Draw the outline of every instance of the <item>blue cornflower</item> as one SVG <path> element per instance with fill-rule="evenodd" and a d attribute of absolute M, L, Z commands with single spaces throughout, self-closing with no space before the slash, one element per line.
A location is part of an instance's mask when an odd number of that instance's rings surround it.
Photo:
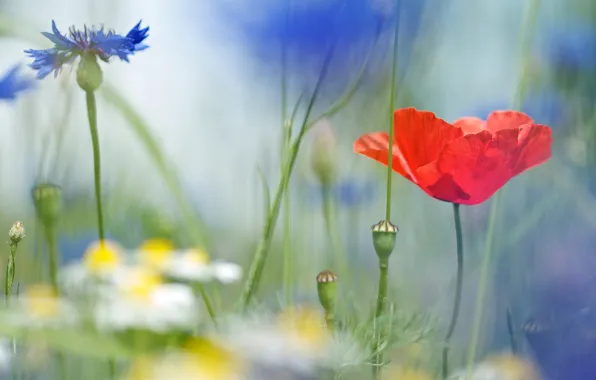
<path fill-rule="evenodd" d="M 7 100 L 15 100 L 17 93 L 21 92 L 30 88 L 33 86 L 33 81 L 19 74 L 20 64 L 17 64 L 7 71 L 7 72 L 0 80 L 0 99 Z"/>
<path fill-rule="evenodd" d="M 545 39 L 543 47 L 544 58 L 557 68 L 562 68 L 574 70 L 590 70 L 596 68 L 596 27 L 592 24 L 575 24 L 571 27 L 567 28 L 556 28 L 545 33 Z"/>
<path fill-rule="evenodd" d="M 292 72 L 298 74 L 308 71 L 309 63 L 314 62 L 316 69 L 333 45 L 334 62 L 332 71 L 361 66 L 365 54 L 375 40 L 382 32 L 393 28 L 399 13 L 401 38 L 405 41 L 412 38 L 416 32 L 427 0 L 402 0 L 398 2 L 399 12 L 392 6 L 395 1 L 385 0 L 311 0 L 303 1 L 281 0 L 252 0 L 250 4 L 250 9 L 235 11 L 224 9 L 226 23 L 232 30 L 236 30 L 243 40 L 244 46 L 253 52 L 267 64 L 279 64 L 281 55 L 281 45 L 285 47 Z"/>
<path fill-rule="evenodd" d="M 371 180 L 361 180 L 350 178 L 344 178 L 333 185 L 331 193 L 339 206 L 347 208 L 356 207 L 373 201 L 377 194 L 376 182 Z M 322 195 L 322 189 L 320 185 L 308 185 L 308 197 L 311 202 L 317 206 L 321 205 L 323 200 Z"/>
<path fill-rule="evenodd" d="M 141 28 L 141 20 L 130 30 L 126 36 L 122 36 L 112 31 L 106 32 L 103 27 L 99 30 L 85 28 L 81 31 L 71 27 L 67 36 L 63 34 L 57 29 L 56 22 L 52 20 L 52 33 L 42 32 L 44 36 L 54 43 L 54 47 L 42 50 L 30 49 L 24 52 L 34 60 L 30 66 L 37 71 L 37 78 L 42 79 L 52 72 L 57 76 L 64 64 L 70 64 L 78 57 L 99 57 L 103 62 L 108 62 L 111 57 L 116 56 L 122 60 L 128 62 L 128 56 L 147 48 L 143 42 L 148 36 L 149 27 Z"/>
<path fill-rule="evenodd" d="M 548 125 L 554 128 L 560 126 L 564 126 L 569 116 L 566 108 L 565 99 L 555 91 L 541 91 L 531 93 L 526 96 L 520 111 L 529 115 L 537 123 Z M 503 100 L 494 102 L 487 106 L 481 106 L 471 115 L 485 120 L 492 111 L 499 110 L 511 109 L 511 102 Z"/>

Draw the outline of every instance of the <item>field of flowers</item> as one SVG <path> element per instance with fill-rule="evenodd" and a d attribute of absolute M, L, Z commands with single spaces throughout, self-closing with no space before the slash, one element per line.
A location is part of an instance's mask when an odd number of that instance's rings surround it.
<path fill-rule="evenodd" d="M 549 3 L 537 0 L 471 2 L 464 0 L 271 0 L 198 2 L 176 1 L 162 10 L 203 15 L 175 32 L 178 45 L 164 43 L 163 25 L 110 3 L 113 13 L 133 21 L 123 30 L 73 19 L 69 27 L 48 13 L 47 23 L 39 31 L 15 10 L 26 5 L 0 0 L 0 38 L 19 47 L 20 58 L 0 70 L 0 97 L 5 147 L 0 163 L 1 227 L 6 225 L 7 245 L 0 256 L 5 264 L 4 301 L 0 307 L 0 379 L 121 380 L 305 380 L 309 379 L 464 380 L 596 380 L 596 324 L 594 288 L 596 277 L 596 5 L 582 0 Z M 160 77 L 140 76 L 146 105 L 126 93 L 126 75 L 110 77 L 114 66 L 131 74 L 149 65 Z M 487 97 L 483 87 L 456 80 L 447 93 L 441 79 L 483 72 L 499 95 Z M 219 35 L 200 58 L 185 51 L 206 43 L 191 33 L 191 23 Z M 462 56 L 447 41 L 453 38 L 485 45 L 477 60 Z M 211 79 L 246 95 L 238 105 L 210 88 L 195 92 Z M 505 49 L 481 34 L 499 14 Z M 226 57 L 236 57 L 237 72 L 218 76 L 201 61 L 227 66 Z M 95 20 L 104 8 L 91 1 L 87 5 Z M 167 125 L 148 117 L 162 107 Z M 176 92 L 156 80 L 173 81 L 181 74 Z M 251 135 L 251 128 L 265 130 L 263 142 Z M 456 27 L 465 21 L 475 29 L 470 33 Z M 244 89 L 243 75 L 254 79 L 252 87 Z M 490 66 L 481 56 L 495 50 Z M 55 0 L 70 5 L 83 1 Z M 486 17 L 468 22 L 472 14 Z"/>

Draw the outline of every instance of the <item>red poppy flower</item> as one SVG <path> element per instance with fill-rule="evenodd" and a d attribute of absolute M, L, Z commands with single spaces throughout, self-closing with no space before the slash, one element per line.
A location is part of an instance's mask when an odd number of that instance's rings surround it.
<path fill-rule="evenodd" d="M 413 108 L 397 109 L 394 114 L 394 126 L 395 130 L 392 153 L 392 169 L 414 183 L 431 196 L 437 199 L 454 203 L 472 205 L 481 203 L 486 200 L 513 177 L 548 160 L 551 156 L 552 135 L 549 126 L 534 124 L 532 119 L 524 113 L 513 111 L 496 111 L 491 113 L 486 121 L 471 117 L 462 118 L 450 124 L 427 111 L 420 111 Z M 354 144 L 354 151 L 387 165 L 389 136 L 385 131 L 362 135 Z"/>

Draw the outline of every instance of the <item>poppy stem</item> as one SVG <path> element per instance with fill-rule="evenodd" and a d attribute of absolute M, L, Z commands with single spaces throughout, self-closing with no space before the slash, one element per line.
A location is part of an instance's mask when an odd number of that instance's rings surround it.
<path fill-rule="evenodd" d="M 463 242 L 460 212 L 460 205 L 453 203 L 453 210 L 455 227 L 457 250 L 457 264 L 456 285 L 456 289 L 451 320 L 446 334 L 442 354 L 442 379 L 446 379 L 449 372 L 449 365 L 448 360 L 450 345 L 450 341 L 455 330 L 460 310 L 462 291 L 463 279 L 464 259 Z"/>
<path fill-rule="evenodd" d="M 85 91 L 86 95 L 86 99 L 87 111 L 93 150 L 94 176 L 95 194 L 98 229 L 98 233 L 100 242 L 105 241 L 105 236 L 103 218 L 103 213 L 101 189 L 101 166 L 100 149 L 97 122 L 97 112 L 95 95 L 93 91 Z"/>
<path fill-rule="evenodd" d="M 400 3 L 398 0 L 396 7 L 396 21 L 394 29 L 393 54 L 389 102 L 390 117 L 389 124 L 388 154 L 387 161 L 387 174 L 386 207 L 385 220 L 387 224 L 390 224 L 391 212 L 392 181 L 393 161 L 391 153 L 393 149 L 394 132 L 395 128 L 393 115 L 395 106 L 398 63 L 399 27 Z M 389 254 L 385 256 L 379 256 L 379 266 L 380 270 L 377 303 L 375 315 L 375 338 L 374 351 L 376 352 L 372 369 L 374 379 L 380 379 L 382 376 L 382 368 L 384 361 L 382 342 L 385 340 L 385 321 L 381 321 L 386 310 L 388 277 L 388 266 Z M 384 326 L 379 326 L 381 322 Z"/>
<path fill-rule="evenodd" d="M 387 183 L 386 206 L 386 221 L 390 221 L 391 211 L 392 177 L 393 163 L 392 157 L 394 134 L 395 127 L 394 124 L 393 116 L 395 104 L 397 79 L 398 61 L 399 25 L 399 1 L 396 8 L 397 15 L 394 33 L 392 69 L 390 91 L 389 107 L 390 111 L 388 148 L 387 169 Z"/>
<path fill-rule="evenodd" d="M 339 275 L 344 278 L 351 278 L 349 273 L 349 264 L 343 249 L 339 232 L 337 227 L 336 212 L 337 212 L 335 200 L 332 193 L 332 189 L 330 184 L 323 184 L 322 187 L 323 211 L 326 229 L 332 246 L 334 260 L 332 260 L 331 266 L 336 267 L 339 272 Z"/>
<path fill-rule="evenodd" d="M 384 357 L 382 349 L 382 344 L 385 337 L 384 327 L 386 322 L 380 319 L 385 314 L 387 299 L 388 275 L 389 262 L 387 257 L 383 259 L 379 259 L 379 267 L 380 271 L 379 280 L 377 302 L 375 316 L 376 321 L 375 326 L 377 333 L 375 337 L 374 353 L 375 353 L 374 361 L 372 369 L 374 379 L 380 379 L 382 368 L 384 361 Z"/>

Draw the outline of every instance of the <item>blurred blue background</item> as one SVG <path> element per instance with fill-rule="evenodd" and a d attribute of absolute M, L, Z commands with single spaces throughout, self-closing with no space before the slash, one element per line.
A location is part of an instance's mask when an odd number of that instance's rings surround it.
<path fill-rule="evenodd" d="M 114 62 L 104 67 L 104 83 L 117 89 L 144 119 L 178 176 L 186 197 L 208 224 L 218 254 L 248 263 L 263 220 L 263 195 L 257 167 L 274 187 L 279 177 L 282 114 L 288 115 L 302 92 L 311 92 L 326 55 L 331 52 L 330 70 L 314 114 L 325 111 L 358 76 L 366 61 L 362 85 L 348 106 L 332 117 L 333 130 L 339 142 L 339 181 L 335 189 L 342 240 L 353 265 L 362 271 L 352 284 L 371 298 L 375 291 L 376 263 L 370 242 L 369 227 L 384 217 L 384 169 L 352 153 L 352 142 L 362 133 L 387 128 L 389 115 L 387 103 L 393 24 L 400 23 L 398 105 L 429 109 L 449 121 L 465 115 L 484 117 L 493 109 L 518 108 L 554 129 L 554 159 L 507 184 L 499 212 L 495 254 L 482 334 L 484 352 L 508 348 L 505 312 L 510 307 L 518 326 L 530 318 L 549 327 L 542 334 L 561 332 L 579 339 L 549 343 L 531 338 L 524 351 L 539 361 L 552 379 L 562 379 L 561 368 L 578 367 L 577 358 L 596 353 L 595 343 L 590 340 L 577 355 L 572 348 L 596 330 L 591 320 L 595 300 L 596 158 L 595 140 L 596 58 L 596 5 L 584 0 L 542 2 L 529 51 L 521 50 L 529 1 L 509 0 L 400 0 L 398 10 L 383 0 L 274 1 L 260 0 L 181 1 L 133 0 L 72 1 L 68 0 L 0 0 L 1 72 L 26 59 L 22 50 L 50 46 L 39 32 L 48 31 L 53 18 L 63 32 L 71 25 L 104 25 L 124 34 L 140 19 L 150 27 L 149 49 L 132 57 L 132 63 Z M 66 210 L 77 221 L 65 222 L 61 244 L 65 256 L 76 257 L 93 238 L 93 187 L 91 151 L 83 98 L 68 67 L 57 79 L 50 78 L 38 83 L 36 89 L 9 103 L 1 103 L 0 199 L 6 231 L 13 220 L 31 218 L 30 190 L 38 181 L 59 183 L 68 199 Z M 174 199 L 129 124 L 106 100 L 99 98 L 98 107 L 108 224 L 111 236 L 129 247 L 161 232 L 171 239 L 184 225 Z M 429 198 L 405 180 L 395 177 L 393 221 L 400 227 L 398 246 L 391 265 L 392 296 L 404 307 L 435 313 L 446 325 L 454 285 L 455 253 L 451 207 Z M 292 239 L 296 253 L 297 293 L 315 299 L 313 278 L 327 263 L 327 244 L 317 187 L 305 154 L 300 155 L 291 187 Z M 463 307 L 472 311 L 490 205 L 463 208 L 464 236 L 468 262 Z M 166 229 L 140 225 L 136 218 L 148 209 L 168 220 Z M 469 313 L 463 312 L 455 343 L 464 348 L 469 340 Z M 523 74 L 526 92 L 521 106 L 512 103 Z M 284 112 L 281 79 L 284 71 L 288 79 Z M 262 296 L 275 298 L 274 286 Z M 524 329 L 518 329 L 518 338 L 525 343 Z M 268 281 L 274 285 L 278 279 L 273 272 Z M 567 379 L 587 379 L 584 373 Z M 582 323 L 569 323 L 581 315 Z M 312 140 L 307 135 L 305 152 Z"/>

